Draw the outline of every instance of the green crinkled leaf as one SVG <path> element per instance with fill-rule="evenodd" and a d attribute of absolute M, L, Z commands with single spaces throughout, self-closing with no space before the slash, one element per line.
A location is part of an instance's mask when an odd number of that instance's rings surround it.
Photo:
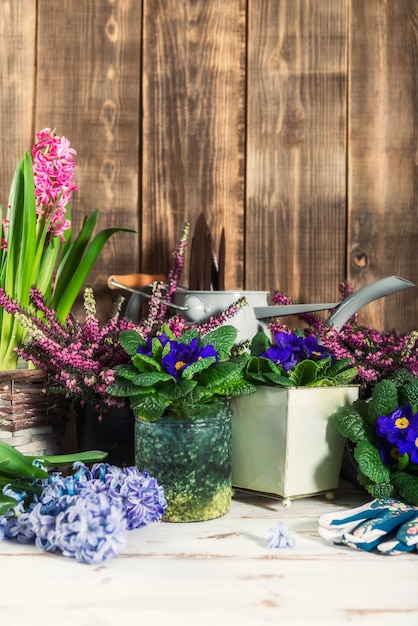
<path fill-rule="evenodd" d="M 363 439 L 358 442 L 354 450 L 354 457 L 358 464 L 360 471 L 372 481 L 375 483 L 382 483 L 390 481 L 390 473 L 388 468 L 383 463 L 379 452 L 367 439 Z"/>
<path fill-rule="evenodd" d="M 418 477 L 403 471 L 396 471 L 392 473 L 392 481 L 395 488 L 396 492 L 402 500 L 404 500 L 410 504 L 418 507 Z"/>
<path fill-rule="evenodd" d="M 218 387 L 216 391 L 220 395 L 224 397 L 241 396 L 246 395 L 250 395 L 257 390 L 257 386 L 253 385 L 247 381 L 240 380 L 238 381 L 232 381 L 227 385 Z"/>
<path fill-rule="evenodd" d="M 200 342 L 200 335 L 197 329 L 192 328 L 183 332 L 181 336 L 174 339 L 177 341 L 184 344 L 189 345 L 193 339 L 198 339 Z M 169 351 L 170 347 L 166 343 L 167 351 Z"/>
<path fill-rule="evenodd" d="M 143 394 L 144 392 L 143 388 L 138 387 L 130 381 L 122 379 L 118 379 L 109 385 L 106 389 L 106 393 L 114 397 L 120 397 L 125 398 L 136 395 Z"/>
<path fill-rule="evenodd" d="M 232 362 L 219 362 L 211 368 L 202 372 L 199 378 L 199 384 L 205 387 L 210 391 L 216 391 L 220 386 L 224 386 L 230 382 L 242 379 L 241 376 L 241 371 L 239 367 Z"/>
<path fill-rule="evenodd" d="M 137 376 L 138 375 L 138 371 L 133 365 L 127 364 L 119 364 L 121 365 L 117 365 L 113 368 L 117 375 L 127 380 L 131 380 Z"/>
<path fill-rule="evenodd" d="M 151 394 L 153 395 L 139 396 L 130 399 L 130 405 L 133 412 L 136 417 L 148 421 L 154 421 L 160 417 L 161 417 L 165 409 L 170 405 L 169 401 L 165 400 L 161 395 Z"/>
<path fill-rule="evenodd" d="M 388 481 L 380 483 L 374 484 L 376 483 L 370 483 L 367 489 L 374 498 L 379 499 L 389 497 L 394 495 L 394 487 L 391 481 Z"/>
<path fill-rule="evenodd" d="M 333 377 L 334 385 L 339 385 L 343 386 L 351 384 L 358 372 L 358 368 L 352 367 L 354 368 L 349 368 L 340 372 Z"/>
<path fill-rule="evenodd" d="M 171 401 L 175 401 L 186 396 L 191 393 L 196 386 L 197 382 L 193 380 L 189 380 L 181 380 L 177 383 L 175 382 L 171 385 L 166 385 L 162 387 L 158 390 L 158 394 L 163 398 Z"/>
<path fill-rule="evenodd" d="M 384 379 L 376 384 L 372 397 L 370 400 L 368 409 L 369 421 L 373 426 L 377 419 L 380 416 L 388 415 L 397 409 L 399 405 L 397 388 L 395 383 L 388 379 Z"/>
<path fill-rule="evenodd" d="M 306 360 L 300 362 L 294 367 L 289 371 L 289 378 L 294 386 L 308 386 L 317 379 L 318 367 L 318 363 L 311 360 Z"/>
<path fill-rule="evenodd" d="M 267 351 L 270 346 L 270 341 L 267 335 L 263 332 L 258 332 L 253 338 L 251 342 L 250 349 L 251 355 L 257 357 L 261 354 Z"/>
<path fill-rule="evenodd" d="M 418 404 L 418 378 L 414 378 L 414 379 L 404 385 L 400 390 L 400 403 L 402 406 L 408 403 L 413 406 Z"/>
<path fill-rule="evenodd" d="M 261 376 L 265 384 L 269 385 L 273 384 L 282 387 L 293 387 L 294 385 L 290 379 L 286 377 L 281 374 L 279 374 L 272 372 L 267 372 Z"/>
<path fill-rule="evenodd" d="M 128 355 L 133 356 L 137 353 L 139 346 L 143 347 L 147 345 L 147 343 L 140 334 L 133 330 L 126 330 L 121 332 L 119 338 L 121 345 Z"/>
<path fill-rule="evenodd" d="M 136 377 L 130 381 L 137 387 L 153 387 L 159 383 L 169 381 L 174 379 L 171 375 L 165 372 L 145 372 L 143 373 L 137 373 Z"/>
<path fill-rule="evenodd" d="M 342 435 L 354 443 L 357 443 L 366 438 L 367 438 L 367 432 L 363 420 L 352 404 L 348 406 L 342 406 L 337 409 L 332 416 L 332 419 L 336 427 Z"/>
<path fill-rule="evenodd" d="M 211 356 L 209 357 L 205 357 L 198 360 L 194 362 L 189 365 L 182 371 L 181 375 L 183 379 L 191 379 L 197 374 L 209 368 L 212 364 L 216 362 L 215 357 Z"/>
<path fill-rule="evenodd" d="M 351 359 L 347 358 L 346 358 L 339 360 L 335 360 L 329 368 L 328 372 L 328 376 L 333 377 L 337 376 L 340 373 L 344 370 L 350 370 L 355 369 L 357 373 L 357 368 L 351 368 Z"/>
<path fill-rule="evenodd" d="M 259 373 L 253 372 L 251 372 L 246 375 L 246 379 L 251 382 L 255 384 L 271 384 L 272 380 L 271 382 L 267 381 L 266 380 L 266 375 Z M 289 383 L 291 387 L 292 386 L 289 382 L 288 379 L 284 379 Z"/>
<path fill-rule="evenodd" d="M 144 354 L 135 354 L 132 359 L 132 362 L 137 369 L 141 372 L 162 371 L 162 367 L 160 363 L 152 357 Z"/>
<path fill-rule="evenodd" d="M 238 331 L 233 325 L 225 325 L 217 328 L 203 336 L 201 340 L 202 345 L 206 346 L 208 345 L 212 345 L 218 354 L 221 361 L 228 358 L 236 340 Z"/>

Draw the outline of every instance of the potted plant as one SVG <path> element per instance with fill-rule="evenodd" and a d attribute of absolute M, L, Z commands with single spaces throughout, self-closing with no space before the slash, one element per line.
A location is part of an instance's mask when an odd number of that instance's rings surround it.
<path fill-rule="evenodd" d="M 351 405 L 338 408 L 332 418 L 337 430 L 352 443 L 354 459 L 357 465 L 357 479 L 360 485 L 375 498 L 396 497 L 413 505 L 418 506 L 418 378 L 406 369 L 399 369 L 394 375 L 377 382 L 369 399 L 356 399 Z"/>
<path fill-rule="evenodd" d="M 359 394 L 362 399 L 370 397 L 375 384 L 381 380 L 389 377 L 399 370 L 406 369 L 415 376 L 418 376 L 418 330 L 412 330 L 408 332 L 400 332 L 395 329 L 380 330 L 360 323 L 359 313 L 356 313 L 343 324 L 341 328 L 337 330 L 312 312 L 298 314 L 299 319 L 306 324 L 304 332 L 318 337 L 322 345 L 338 359 L 349 358 L 352 366 L 357 367 L 357 374 L 353 382 L 359 385 Z M 339 284 L 340 298 L 342 302 L 353 293 L 353 288 L 346 280 Z M 273 303 L 278 304 L 292 304 L 292 299 L 278 291 L 273 296 Z M 274 332 L 284 328 L 280 323 L 273 323 L 270 329 Z"/>
<path fill-rule="evenodd" d="M 73 237 L 71 225 L 70 204 L 71 194 L 77 189 L 74 179 L 74 150 L 66 138 L 58 136 L 48 127 L 37 133 L 36 142 L 31 151 L 27 151 L 16 169 L 11 187 L 7 210 L 2 213 L 0 257 L 0 289 L 17 306 L 27 308 L 30 304 L 30 291 L 34 285 L 47 304 L 54 309 L 59 320 L 66 318 L 90 271 L 109 237 L 116 232 L 129 229 L 110 228 L 93 235 L 98 218 L 97 210 L 86 218 L 78 235 Z M 0 428 L 10 433 L 9 443 L 25 446 L 24 451 L 56 453 L 62 431 L 64 408 L 59 396 L 49 394 L 49 382 L 43 371 L 18 368 L 18 355 L 15 349 L 24 341 L 26 331 L 13 311 L 0 308 Z"/>
<path fill-rule="evenodd" d="M 329 418 L 336 408 L 354 400 L 358 394 L 358 386 L 350 385 L 358 370 L 350 366 L 349 359 L 336 360 L 312 335 L 306 335 L 298 329 L 292 332 L 283 330 L 275 333 L 272 340 L 264 333 L 258 333 L 252 340 L 249 351 L 240 355 L 245 379 L 258 387 L 256 393 L 246 399 L 237 397 L 232 399 L 232 483 L 237 488 L 283 497 L 285 506 L 290 503 L 290 499 L 334 490 L 338 484 L 344 444 L 344 439 Z"/>
<path fill-rule="evenodd" d="M 115 303 L 113 313 L 109 320 L 102 322 L 97 318 L 95 297 L 92 288 L 86 287 L 83 295 L 85 316 L 81 320 L 70 313 L 63 322 L 58 319 L 55 311 L 48 307 L 41 293 L 33 287 L 30 296 L 30 309 L 19 306 L 0 289 L 0 303 L 4 310 L 13 315 L 25 331 L 27 340 L 16 348 L 17 355 L 23 360 L 31 363 L 50 378 L 55 396 L 65 398 L 73 405 L 76 422 L 77 448 L 82 451 L 93 449 L 107 450 L 109 463 L 117 465 L 134 465 L 134 428 L 133 415 L 126 403 L 106 394 L 106 386 L 114 380 L 113 368 L 117 365 L 128 361 L 127 357 L 119 341 L 121 331 L 135 327 L 121 313 L 124 298 L 119 297 Z"/>
<path fill-rule="evenodd" d="M 115 367 L 116 380 L 107 387 L 107 393 L 116 398 L 128 398 L 135 417 L 135 437 L 136 465 L 154 475 L 164 488 L 167 504 L 164 520 L 173 521 L 201 521 L 221 516 L 229 510 L 231 501 L 231 412 L 229 401 L 231 397 L 253 393 L 256 386 L 244 380 L 241 364 L 230 356 L 238 333 L 234 326 L 222 325 L 204 334 L 194 327 L 177 336 L 166 326 L 161 327 L 161 333 L 146 339 L 135 330 L 121 332 L 120 341 L 132 361 Z"/>

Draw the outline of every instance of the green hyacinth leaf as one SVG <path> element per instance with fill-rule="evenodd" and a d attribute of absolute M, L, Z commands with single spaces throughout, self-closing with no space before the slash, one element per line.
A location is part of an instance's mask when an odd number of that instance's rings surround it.
<path fill-rule="evenodd" d="M 0 515 L 3 515 L 14 508 L 18 503 L 17 503 L 16 499 L 0 494 Z"/>
<path fill-rule="evenodd" d="M 14 478 L 48 478 L 48 473 L 36 466 L 32 465 L 32 459 L 24 455 L 15 448 L 0 440 L 0 457 L 1 475 L 8 476 Z"/>

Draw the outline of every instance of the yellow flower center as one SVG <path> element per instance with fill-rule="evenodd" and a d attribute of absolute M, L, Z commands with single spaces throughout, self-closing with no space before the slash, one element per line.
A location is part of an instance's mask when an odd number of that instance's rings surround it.
<path fill-rule="evenodd" d="M 404 429 L 408 428 L 409 424 L 409 420 L 405 417 L 403 416 L 395 420 L 395 426 L 399 429 Z"/>
<path fill-rule="evenodd" d="M 176 371 L 177 371 L 183 368 L 186 364 L 184 361 L 177 361 L 175 365 L 175 367 Z"/>

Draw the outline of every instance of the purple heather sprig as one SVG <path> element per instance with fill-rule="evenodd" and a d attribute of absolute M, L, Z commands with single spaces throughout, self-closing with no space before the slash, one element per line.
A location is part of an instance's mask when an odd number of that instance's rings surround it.
<path fill-rule="evenodd" d="M 313 313 L 305 313 L 298 316 L 307 325 L 303 332 L 309 335 L 315 335 L 327 350 L 338 359 L 349 358 L 352 365 L 358 367 L 357 377 L 353 382 L 359 384 L 362 397 L 366 397 L 375 383 L 388 376 L 401 368 L 409 370 L 414 376 L 418 376 L 418 331 L 414 330 L 410 333 L 401 333 L 393 329 L 381 331 L 376 329 L 364 326 L 358 323 L 358 313 L 348 320 L 339 331 L 329 326 Z M 278 304 L 291 304 L 291 299 L 280 292 L 276 292 L 273 297 L 273 303 Z M 346 282 L 342 282 L 339 287 L 342 300 L 353 291 L 351 286 Z M 273 332 L 287 330 L 287 326 L 275 321 L 271 326 Z"/>
<path fill-rule="evenodd" d="M 156 281 L 153 286 L 151 296 L 148 307 L 148 316 L 140 323 L 139 330 L 140 334 L 144 336 L 155 334 L 166 320 L 167 312 L 167 306 L 166 302 L 171 302 L 174 294 L 177 289 L 179 280 L 184 266 L 184 257 L 190 225 L 187 221 L 183 226 L 182 232 L 179 240 L 174 252 L 174 262 L 169 272 L 166 285 L 160 281 Z"/>
<path fill-rule="evenodd" d="M 19 356 L 44 371 L 52 377 L 57 387 L 69 396 L 79 399 L 83 403 L 87 402 L 96 407 L 100 412 L 110 406 L 121 404 L 105 393 L 106 388 L 114 379 L 113 367 L 127 361 L 127 355 L 120 345 L 119 336 L 121 331 L 134 328 L 134 324 L 120 315 L 124 298 L 119 298 L 115 304 L 113 315 L 107 323 L 101 324 L 96 317 L 96 307 L 92 288 L 86 288 L 84 293 L 85 319 L 84 324 L 70 314 L 64 323 L 57 321 L 52 310 L 46 306 L 42 294 L 36 289 L 31 289 L 31 299 L 35 313 L 23 308 L 6 296 L 5 292 L 0 287 L 0 305 L 15 316 L 27 332 L 28 340 L 15 350 Z"/>

